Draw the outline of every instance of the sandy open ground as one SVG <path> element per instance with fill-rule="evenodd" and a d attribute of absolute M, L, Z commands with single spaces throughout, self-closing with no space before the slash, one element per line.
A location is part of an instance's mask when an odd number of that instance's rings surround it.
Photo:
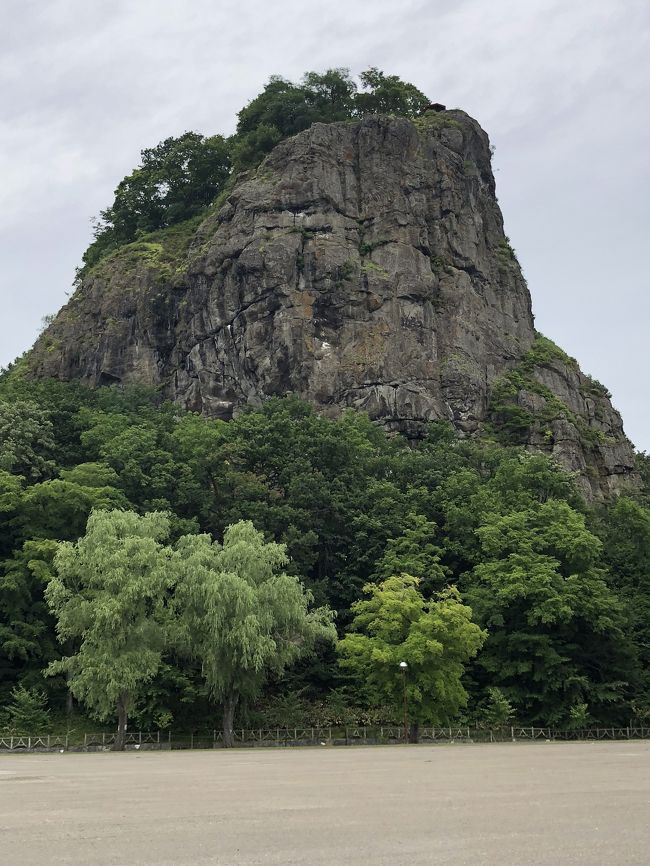
<path fill-rule="evenodd" d="M 231 866 L 235 864 L 300 864 L 336 866 L 416 866 L 420 864 L 490 866 L 586 866 L 650 865 L 650 742 L 618 743 L 413 746 L 159 753 L 22 755 L 0 756 L 0 865 L 5 866 L 119 866 Z"/>

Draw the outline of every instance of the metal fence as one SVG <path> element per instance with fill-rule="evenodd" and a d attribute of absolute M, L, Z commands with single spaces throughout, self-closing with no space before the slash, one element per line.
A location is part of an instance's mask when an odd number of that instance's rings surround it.
<path fill-rule="evenodd" d="M 650 727 L 632 726 L 624 727 L 594 727 L 582 730 L 565 730 L 548 727 L 534 727 L 512 726 L 490 729 L 454 726 L 450 727 L 420 727 L 419 732 L 419 743 L 492 743 L 538 741 L 577 741 L 650 739 Z M 387 725 L 374 727 L 358 726 L 336 727 L 302 727 L 263 729 L 238 729 L 233 732 L 236 746 L 252 748 L 258 747 L 332 746 L 393 744 L 404 743 L 404 728 L 400 726 Z M 28 752 L 103 751 L 114 747 L 116 736 L 115 732 L 78 735 L 71 733 L 64 735 L 34 735 L 0 734 L 0 753 Z M 126 750 L 213 749 L 223 747 L 223 733 L 215 730 L 210 732 L 184 734 L 168 732 L 128 732 L 125 737 Z"/>

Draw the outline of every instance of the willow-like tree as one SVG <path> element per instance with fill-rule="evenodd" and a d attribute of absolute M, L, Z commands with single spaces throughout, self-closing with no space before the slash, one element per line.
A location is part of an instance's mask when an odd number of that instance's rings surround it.
<path fill-rule="evenodd" d="M 178 640 L 180 648 L 188 648 L 190 655 L 201 663 L 203 676 L 213 698 L 222 704 L 224 746 L 234 746 L 233 722 L 238 702 L 256 698 L 269 672 L 280 673 L 290 664 L 311 651 L 318 640 L 335 641 L 332 611 L 326 608 L 309 609 L 313 598 L 297 578 L 280 571 L 288 562 L 285 545 L 265 542 L 262 534 L 247 520 L 226 528 L 223 545 L 212 541 L 209 535 L 183 536 L 176 547 L 179 557 L 179 578 L 175 598 L 179 625 Z"/>
<path fill-rule="evenodd" d="M 167 632 L 167 600 L 174 581 L 173 550 L 163 544 L 169 533 L 169 518 L 164 514 L 155 512 L 140 516 L 132 512 L 114 511 L 94 511 L 89 518 L 85 536 L 75 543 L 62 542 L 54 559 L 55 574 L 49 582 L 46 592 L 46 599 L 57 620 L 57 634 L 60 641 L 76 647 L 76 651 L 62 659 L 51 663 L 46 671 L 50 674 L 66 673 L 70 691 L 99 718 L 108 719 L 117 713 L 118 725 L 115 749 L 123 749 L 129 712 L 159 669 Z"/>
<path fill-rule="evenodd" d="M 471 609 L 462 603 L 456 587 L 449 587 L 426 601 L 419 589 L 419 579 L 402 573 L 377 584 L 367 584 L 363 590 L 369 597 L 351 605 L 354 616 L 351 631 L 337 645 L 342 658 L 342 666 L 367 684 L 370 699 L 375 703 L 389 705 L 399 717 L 405 693 L 411 722 L 410 739 L 417 741 L 419 723 L 427 722 L 438 724 L 448 722 L 468 700 L 461 680 L 466 663 L 478 652 L 487 635 L 473 622 Z M 407 662 L 406 675 L 400 668 L 400 662 Z"/>

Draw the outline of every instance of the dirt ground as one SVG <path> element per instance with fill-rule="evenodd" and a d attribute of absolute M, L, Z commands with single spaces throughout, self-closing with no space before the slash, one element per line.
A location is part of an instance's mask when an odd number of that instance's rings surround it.
<path fill-rule="evenodd" d="M 461 745 L 279 749 L 160 753 L 155 752 L 0 756 L 0 865 L 9 866 L 229 866 L 261 864 L 325 866 L 419 866 L 425 864 L 464 866 L 648 866 L 650 862 L 650 741 L 625 743 Z"/>

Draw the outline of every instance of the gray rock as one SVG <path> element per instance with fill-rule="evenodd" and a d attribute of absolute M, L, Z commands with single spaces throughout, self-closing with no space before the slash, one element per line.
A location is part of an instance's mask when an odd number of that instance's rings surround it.
<path fill-rule="evenodd" d="M 277 146 L 257 171 L 242 178 L 220 210 L 210 214 L 194 234 L 186 252 L 171 257 L 151 244 L 133 244 L 98 265 L 33 349 L 30 363 L 36 375 L 79 380 L 92 386 L 112 382 L 156 384 L 186 408 L 227 419 L 245 405 L 292 391 L 333 416 L 346 406 L 360 409 L 386 428 L 417 436 L 432 419 L 448 419 L 467 436 L 478 432 L 488 415 L 491 387 L 497 378 L 518 364 L 535 340 L 529 293 L 517 261 L 505 237 L 490 164 L 489 140 L 477 122 L 461 111 L 449 111 L 410 120 L 373 116 L 353 123 L 319 124 Z M 633 477 L 632 449 L 623 434 L 620 418 L 608 402 L 582 396 L 580 372 L 553 367 L 539 370 L 540 381 L 605 438 L 595 457 L 578 430 L 560 418 L 542 440 L 533 429 L 527 445 L 552 453 L 568 468 L 581 474 L 586 495 L 601 496 L 618 490 Z M 532 393 L 521 400 L 540 400 Z"/>

